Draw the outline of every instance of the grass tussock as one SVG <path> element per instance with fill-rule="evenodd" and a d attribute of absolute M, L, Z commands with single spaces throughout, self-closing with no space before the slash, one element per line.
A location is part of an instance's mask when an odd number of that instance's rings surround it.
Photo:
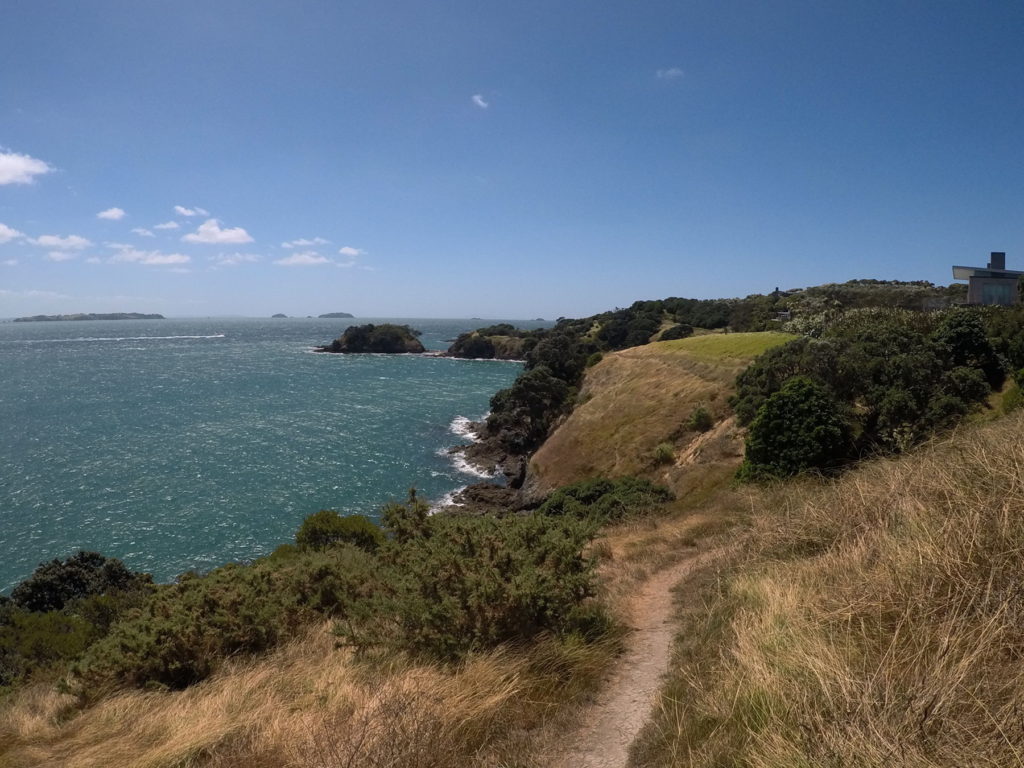
<path fill-rule="evenodd" d="M 0 764 L 6 768 L 45 766 L 68 768 L 200 768 L 314 768 L 431 766 L 528 765 L 516 757 L 538 752 L 573 712 L 573 704 L 594 687 L 614 654 L 615 642 L 592 643 L 546 638 L 518 651 L 506 648 L 471 656 L 455 668 L 418 664 L 396 655 L 385 661 L 355 660 L 349 651 L 338 650 L 328 626 L 323 627 L 259 660 L 227 667 L 206 682 L 178 692 L 127 692 L 109 698 L 75 715 L 74 699 L 49 687 L 26 688 L 0 712 Z"/>
<path fill-rule="evenodd" d="M 724 571 L 702 573 L 688 586 L 674 668 L 656 717 L 634 747 L 633 766 L 741 766 L 763 768 L 806 766 L 1024 766 L 1024 444 L 1019 440 L 1024 418 L 1010 417 L 1000 422 L 959 432 L 947 440 L 901 459 L 876 461 L 827 486 L 807 482 L 757 496 L 746 552 Z"/>

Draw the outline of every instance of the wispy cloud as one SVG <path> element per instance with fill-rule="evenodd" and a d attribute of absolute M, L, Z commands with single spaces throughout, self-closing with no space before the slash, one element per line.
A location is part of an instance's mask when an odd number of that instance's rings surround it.
<path fill-rule="evenodd" d="M 478 93 L 479 94 L 474 94 L 471 98 L 474 105 L 481 109 L 485 109 L 489 108 L 490 104 L 484 97 L 483 95 Z"/>
<path fill-rule="evenodd" d="M 195 233 L 186 234 L 181 238 L 183 242 L 214 244 L 236 244 L 253 242 L 253 238 L 243 228 L 239 227 L 222 229 L 217 219 L 209 219 L 200 225 Z"/>
<path fill-rule="evenodd" d="M 126 214 L 124 210 L 118 207 L 112 207 L 96 214 L 97 218 L 101 219 L 118 221 L 124 218 Z"/>
<path fill-rule="evenodd" d="M 169 221 L 154 226 L 153 229 L 164 230 L 170 230 L 177 229 L 181 226 L 177 222 L 173 221 Z"/>
<path fill-rule="evenodd" d="M 229 267 L 238 266 L 247 263 L 254 263 L 262 260 L 260 255 L 248 253 L 233 253 L 231 254 L 221 254 L 212 258 L 215 267 Z"/>
<path fill-rule="evenodd" d="M 62 262 L 72 260 L 77 258 L 78 254 L 67 251 L 52 251 L 45 255 L 47 259 L 54 262 Z"/>
<path fill-rule="evenodd" d="M 24 237 L 23 233 L 0 222 L 0 244 L 6 243 L 18 238 Z"/>
<path fill-rule="evenodd" d="M 314 266 L 331 263 L 331 260 L 314 251 L 309 251 L 292 254 L 284 258 L 274 261 L 273 263 L 280 266 Z"/>
<path fill-rule="evenodd" d="M 362 249 L 355 248 L 350 246 L 345 246 L 339 249 L 339 254 L 349 257 L 354 258 L 365 255 L 366 251 Z"/>
<path fill-rule="evenodd" d="M 8 266 L 10 267 L 17 266 L 19 262 L 17 259 L 8 259 L 0 262 L 3 266 Z"/>
<path fill-rule="evenodd" d="M 656 70 L 656 77 L 659 79 L 672 80 L 682 78 L 685 74 L 682 69 L 674 67 Z"/>
<path fill-rule="evenodd" d="M 91 241 L 83 237 L 76 235 L 69 235 L 64 237 L 53 235 L 44 235 L 29 240 L 34 244 L 43 247 L 61 250 L 81 250 L 92 245 Z"/>
<path fill-rule="evenodd" d="M 42 298 L 65 299 L 71 298 L 70 296 L 56 292 L 47 290 L 36 290 L 32 289 L 24 290 L 20 290 L 0 289 L 0 296 L 27 298 Z"/>
<path fill-rule="evenodd" d="M 208 216 L 209 212 L 202 208 L 197 207 L 193 208 L 189 208 L 179 205 L 175 205 L 174 210 L 178 215 L 186 217 L 201 216 Z"/>
<path fill-rule="evenodd" d="M 330 244 L 329 240 L 319 237 L 315 237 L 311 239 L 303 238 L 281 243 L 281 247 L 288 249 L 299 247 L 306 247 Z"/>
<path fill-rule="evenodd" d="M 47 163 L 31 156 L 12 152 L 4 152 L 0 147 L 0 185 L 15 184 L 32 184 L 36 177 L 51 172 L 55 170 Z"/>
<path fill-rule="evenodd" d="M 136 234 L 145 237 L 155 237 L 155 234 L 151 230 L 144 228 L 140 227 L 138 228 L 133 228 L 131 231 Z"/>
<path fill-rule="evenodd" d="M 109 263 L 133 263 L 148 266 L 164 266 L 185 264 L 191 262 L 191 257 L 187 255 L 178 253 L 166 253 L 156 250 L 147 251 L 138 249 L 129 245 L 109 242 L 108 246 L 117 249 L 117 253 L 109 259 Z"/>

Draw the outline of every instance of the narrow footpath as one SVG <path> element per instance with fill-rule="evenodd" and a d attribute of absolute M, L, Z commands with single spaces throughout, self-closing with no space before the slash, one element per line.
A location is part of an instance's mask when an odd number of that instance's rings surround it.
<path fill-rule="evenodd" d="M 590 707 L 583 714 L 580 728 L 566 740 L 567 749 L 550 763 L 559 768 L 625 768 L 629 747 L 643 726 L 649 719 L 671 657 L 672 642 L 676 631 L 672 590 L 703 558 L 691 556 L 656 573 L 643 584 L 639 592 L 629 603 L 628 614 L 631 631 L 625 642 L 625 650 L 607 684 Z"/>

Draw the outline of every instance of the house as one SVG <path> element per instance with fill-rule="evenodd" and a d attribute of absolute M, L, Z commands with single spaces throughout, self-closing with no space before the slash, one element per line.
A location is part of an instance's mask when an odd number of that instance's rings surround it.
<path fill-rule="evenodd" d="M 957 280 L 969 280 L 967 305 L 990 305 L 1011 306 L 1019 303 L 1019 281 L 1024 272 L 1005 269 L 1005 252 L 991 252 L 989 264 L 985 267 L 953 266 L 953 278 Z"/>

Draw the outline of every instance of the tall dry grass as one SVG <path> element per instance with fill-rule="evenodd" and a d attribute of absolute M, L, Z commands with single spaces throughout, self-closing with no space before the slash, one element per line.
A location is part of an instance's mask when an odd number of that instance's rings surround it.
<path fill-rule="evenodd" d="M 614 643 L 592 644 L 546 639 L 519 650 L 505 649 L 473 657 L 457 668 L 418 665 L 397 656 L 386 661 L 356 661 L 348 651 L 338 650 L 326 626 L 258 661 L 230 666 L 210 680 L 180 692 L 126 692 L 77 712 L 73 698 L 46 687 L 25 690 L 0 711 L 0 767 L 19 768 L 30 766 L 72 768 L 278 768 L 413 767 L 530 765 L 529 756 L 546 748 L 545 740 L 557 737 L 560 724 L 572 718 L 575 705 L 595 686 L 614 654 Z"/>
<path fill-rule="evenodd" d="M 704 573 L 682 602 L 683 632 L 678 643 L 675 667 L 656 716 L 633 751 L 634 766 L 745 766 L 752 768 L 839 766 L 1024 766 L 1024 441 L 1024 417 L 965 430 L 902 459 L 875 461 L 827 487 L 808 483 L 757 496 L 746 554 L 721 573 Z"/>

